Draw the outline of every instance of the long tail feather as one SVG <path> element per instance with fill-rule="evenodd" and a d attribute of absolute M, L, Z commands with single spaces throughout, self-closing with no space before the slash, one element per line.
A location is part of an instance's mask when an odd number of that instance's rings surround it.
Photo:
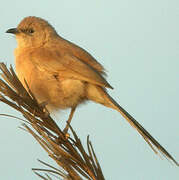
<path fill-rule="evenodd" d="M 111 107 L 121 113 L 121 114 L 130 124 L 133 127 L 139 132 L 144 139 L 149 145 L 156 154 L 158 154 L 158 150 L 159 151 L 167 158 L 171 160 L 178 166 L 179 166 L 179 163 L 172 157 L 170 153 L 168 153 L 166 149 L 153 137 L 152 136 L 147 130 L 143 128 L 141 124 L 140 124 L 124 109 L 106 92 L 102 89 L 101 89 L 103 92 L 103 97 L 104 97 L 106 102 L 108 102 L 107 104 L 103 104 L 109 107 Z"/>

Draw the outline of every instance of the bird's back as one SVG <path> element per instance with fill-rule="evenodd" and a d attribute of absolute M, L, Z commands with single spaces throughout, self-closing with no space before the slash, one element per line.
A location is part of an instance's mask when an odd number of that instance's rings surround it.
<path fill-rule="evenodd" d="M 104 67 L 90 54 L 85 50 L 77 45 L 61 37 L 59 37 L 60 44 L 59 42 L 60 49 L 63 49 L 63 52 L 66 53 L 71 53 L 71 54 L 87 64 L 93 68 L 98 72 L 103 75 L 106 75 Z"/>

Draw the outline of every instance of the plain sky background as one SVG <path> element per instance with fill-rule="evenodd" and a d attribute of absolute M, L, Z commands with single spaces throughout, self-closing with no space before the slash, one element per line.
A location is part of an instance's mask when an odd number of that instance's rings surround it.
<path fill-rule="evenodd" d="M 108 80 L 115 89 L 108 92 L 129 112 L 179 161 L 179 95 L 178 97 L 179 84 L 179 0 L 92 0 L 88 1 L 80 0 L 33 0 L 29 1 L 19 0 L 6 0 L 1 3 L 0 12 L 0 45 L 1 49 L 0 57 L 0 61 L 14 65 L 13 51 L 16 46 L 15 38 L 10 34 L 4 33 L 7 29 L 15 27 L 26 16 L 36 16 L 44 18 L 52 24 L 60 35 L 84 48 L 92 54 L 107 69 L 108 75 Z M 103 171 L 107 180 L 175 180 L 179 179 L 179 169 L 164 158 L 157 156 L 145 142 L 141 136 L 123 119 L 119 113 L 97 104 L 89 103 L 79 108 L 74 117 L 72 123 L 73 128 L 77 131 L 83 142 L 86 143 L 86 136 L 89 134 Z M 49 163 L 53 163 L 37 142 L 27 133 L 18 128 L 22 124 L 19 121 L 11 118 L 0 117 L 0 178 L 4 180 L 12 180 L 16 179 L 25 180 L 34 180 L 39 178 L 34 175 L 30 168 L 38 167 L 39 168 L 44 167 L 37 162 L 37 158 Z M 0 102 L 0 113 L 6 113 L 20 117 L 22 116 Z M 69 112 L 68 110 L 55 115 L 59 124 L 66 119 Z"/>

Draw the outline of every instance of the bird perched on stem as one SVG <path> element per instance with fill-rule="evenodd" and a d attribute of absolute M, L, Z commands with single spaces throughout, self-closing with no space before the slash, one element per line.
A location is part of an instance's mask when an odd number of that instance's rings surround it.
<path fill-rule="evenodd" d="M 158 143 L 156 139 L 152 137 L 148 131 L 146 130 L 124 109 L 107 93 L 106 88 L 112 88 L 111 86 L 104 77 L 105 74 L 103 66 L 99 63 L 85 50 L 59 36 L 55 30 L 47 21 L 40 18 L 31 16 L 24 18 L 16 28 L 7 30 L 7 33 L 11 33 L 15 34 L 18 45 L 15 51 L 15 57 L 16 71 L 19 78 L 23 85 L 26 86 L 26 82 L 31 90 L 38 100 L 40 102 L 47 102 L 47 108 L 51 110 L 71 108 L 71 112 L 64 131 L 66 133 L 74 113 L 77 106 L 85 101 L 90 100 L 116 110 L 129 122 L 131 126 L 137 130 L 144 139 L 156 153 L 159 151 L 176 164 L 179 165 L 174 158 Z"/>

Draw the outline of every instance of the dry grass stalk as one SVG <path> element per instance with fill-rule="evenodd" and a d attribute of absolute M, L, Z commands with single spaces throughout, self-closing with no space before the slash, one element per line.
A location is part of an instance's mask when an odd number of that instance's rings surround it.
<path fill-rule="evenodd" d="M 36 98 L 33 95 L 31 91 L 27 92 L 17 77 L 12 67 L 8 70 L 4 63 L 0 63 L 1 75 L 3 79 L 0 79 L 0 101 L 10 106 L 20 112 L 25 118 L 27 122 L 23 124 L 23 128 L 27 131 L 34 137 L 53 160 L 59 165 L 59 169 L 52 166 L 44 162 L 39 160 L 41 163 L 47 167 L 47 169 L 33 169 L 36 175 L 45 180 L 51 180 L 53 177 L 58 179 L 73 180 L 87 179 L 92 180 L 105 180 L 100 166 L 88 136 L 87 139 L 87 145 L 88 151 L 86 152 L 79 138 L 71 126 L 70 128 L 73 135 L 73 138 L 70 137 L 67 139 L 63 132 L 57 125 L 50 115 L 46 108 L 37 102 Z M 43 171 L 43 175 L 41 174 Z"/>

